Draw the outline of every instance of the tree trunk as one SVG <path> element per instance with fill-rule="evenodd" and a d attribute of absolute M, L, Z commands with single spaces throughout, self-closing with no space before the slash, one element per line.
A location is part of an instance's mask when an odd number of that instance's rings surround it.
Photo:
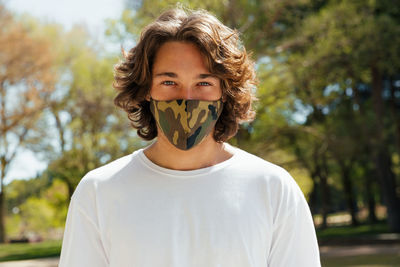
<path fill-rule="evenodd" d="M 376 209 L 376 204 L 373 191 L 372 190 L 373 180 L 372 175 L 366 175 L 365 180 L 366 178 L 365 188 L 367 196 L 366 195 L 367 200 L 368 210 L 368 217 L 369 223 L 373 223 L 372 224 L 377 222 Z"/>
<path fill-rule="evenodd" d="M 375 168 L 365 167 L 365 186 L 366 198 L 368 209 L 368 219 L 369 223 L 373 224 L 378 222 L 378 220 L 376 214 L 376 206 L 375 193 L 373 189 L 373 186 L 375 182 L 376 182 L 375 177 L 377 177 L 377 172 Z M 365 155 L 371 155 L 369 148 L 369 144 L 365 149 Z M 364 166 L 369 166 L 367 160 L 364 160 Z"/>
<path fill-rule="evenodd" d="M 392 118 L 395 124 L 395 141 L 396 147 L 398 152 L 400 152 L 400 117 L 398 114 L 398 110 L 397 106 L 395 93 L 395 89 L 393 85 L 393 79 L 391 76 L 389 80 L 390 82 L 389 84 L 390 88 L 391 96 L 390 105 L 390 109 L 392 116 Z"/>
<path fill-rule="evenodd" d="M 368 163 L 371 161 L 373 162 L 373 159 L 370 147 L 371 147 L 370 139 L 368 135 L 368 129 L 366 124 L 364 122 L 359 126 L 361 127 L 362 143 L 363 147 L 360 152 L 367 156 L 361 158 L 361 163 L 363 164 L 365 172 L 365 177 L 364 175 L 365 183 L 366 198 L 368 209 L 368 217 L 369 223 L 376 223 L 378 220 L 376 214 L 376 205 L 375 196 L 372 187 L 375 181 L 373 177 L 376 177 L 376 171 L 370 168 Z M 358 108 L 360 115 L 364 118 L 366 118 L 366 114 L 364 106 L 360 98 L 359 92 L 357 86 L 354 86 L 353 90 L 355 95 L 354 99 L 359 108 Z"/>
<path fill-rule="evenodd" d="M 350 175 L 350 167 L 346 166 L 344 162 L 339 162 L 339 165 L 341 169 L 342 177 L 342 181 L 344 188 L 345 198 L 347 203 L 347 207 L 348 207 L 351 215 L 351 219 L 353 221 L 351 222 L 352 226 L 357 226 L 360 224 L 359 223 L 356 216 L 356 212 L 355 199 L 353 191 L 353 186 Z"/>
<path fill-rule="evenodd" d="M 327 194 L 326 194 L 328 190 L 328 186 L 326 177 L 323 176 L 325 175 L 321 175 L 320 178 L 321 184 L 320 182 L 321 190 L 321 195 L 322 209 L 323 225 L 323 229 L 327 228 L 327 217 L 329 213 L 329 208 Z"/>
<path fill-rule="evenodd" d="M 321 212 L 323 220 L 321 228 L 323 229 L 327 228 L 327 217 L 329 213 L 330 207 L 329 202 L 329 187 L 327 181 L 327 176 L 323 171 L 322 165 L 318 159 L 318 156 L 316 152 L 317 149 L 315 149 L 315 153 L 313 154 L 314 158 L 315 166 L 315 176 L 319 177 L 320 183 L 321 206 Z"/>
<path fill-rule="evenodd" d="M 311 209 L 312 214 L 316 214 L 319 212 L 318 205 L 318 191 L 319 185 L 317 180 L 315 176 L 311 175 L 311 179 L 313 180 L 313 188 L 310 194 L 309 201 L 310 211 Z"/>
<path fill-rule="evenodd" d="M 387 152 L 381 149 L 376 153 L 376 161 L 379 181 L 382 188 L 383 193 L 383 199 L 387 208 L 388 223 L 390 230 L 396 232 L 400 233 L 400 201 L 396 194 L 396 188 L 394 176 L 393 172 L 391 170 L 392 164 L 391 159 L 387 153 Z"/>
<path fill-rule="evenodd" d="M 5 243 L 5 213 L 4 196 L 4 191 L 0 192 L 0 243 Z"/>
<path fill-rule="evenodd" d="M 5 229 L 5 203 L 4 198 L 5 200 L 4 187 L 3 182 L 5 175 L 5 165 L 6 163 L 4 158 L 2 156 L 1 160 L 0 164 L 1 164 L 0 184 L 0 243 L 5 243 L 5 234 L 6 236 Z"/>
<path fill-rule="evenodd" d="M 382 97 L 383 87 L 383 81 L 381 73 L 377 67 L 373 65 L 371 68 L 372 80 L 372 98 L 375 115 L 375 124 L 376 124 L 374 137 L 375 139 L 374 159 L 376 166 L 378 176 L 378 180 L 384 194 L 383 195 L 384 200 L 387 207 L 388 225 L 390 230 L 396 232 L 400 232 L 400 201 L 396 194 L 396 187 L 395 176 L 391 169 L 392 163 L 386 140 L 384 137 L 384 122 L 383 124 L 384 112 L 383 110 L 384 104 Z"/>

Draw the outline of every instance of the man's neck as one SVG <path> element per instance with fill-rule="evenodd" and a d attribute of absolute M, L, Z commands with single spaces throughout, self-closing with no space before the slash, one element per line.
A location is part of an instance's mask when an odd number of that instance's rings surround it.
<path fill-rule="evenodd" d="M 186 151 L 178 149 L 171 144 L 169 142 L 165 136 L 159 136 L 156 142 L 144 150 L 145 155 L 153 162 L 158 165 L 165 168 L 177 170 L 193 170 L 212 166 L 228 159 L 234 154 L 227 149 L 223 143 L 219 143 L 214 140 L 211 135 L 205 138 L 202 142 L 189 150 Z"/>

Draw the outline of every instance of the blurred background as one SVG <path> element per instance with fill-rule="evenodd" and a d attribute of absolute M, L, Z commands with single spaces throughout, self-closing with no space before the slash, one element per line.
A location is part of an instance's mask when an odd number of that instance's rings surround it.
<path fill-rule="evenodd" d="M 225 24 L 239 31 L 244 45 L 255 61 L 259 82 L 256 92 L 259 100 L 256 105 L 257 117 L 253 123 L 241 125 L 238 135 L 229 142 L 287 169 L 299 184 L 309 203 L 317 230 L 323 266 L 400 266 L 400 0 L 339 0 L 335 1 L 313 0 L 206 0 L 198 1 L 188 0 L 179 2 L 190 8 L 204 8 L 215 15 Z M 127 50 L 134 46 L 142 28 L 167 8 L 175 5 L 177 1 L 163 0 L 100 0 L 94 1 L 0 0 L 0 262 L 0 266 L 14 266 L 8 261 L 52 257 L 52 262 L 42 261 L 34 266 L 55 266 L 59 254 L 70 197 L 79 181 L 88 171 L 146 145 L 131 127 L 125 113 L 114 107 L 113 67 L 121 58 L 121 47 Z"/>

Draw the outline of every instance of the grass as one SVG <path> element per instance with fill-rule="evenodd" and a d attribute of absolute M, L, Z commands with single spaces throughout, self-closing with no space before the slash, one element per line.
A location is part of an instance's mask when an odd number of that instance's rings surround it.
<path fill-rule="evenodd" d="M 381 221 L 375 224 L 361 224 L 355 227 L 349 225 L 339 226 L 331 226 L 326 229 L 317 229 L 317 237 L 320 239 L 336 238 L 349 237 L 363 237 L 390 232 L 385 221 Z"/>
<path fill-rule="evenodd" d="M 0 261 L 24 260 L 25 259 L 42 258 L 59 256 L 61 250 L 61 246 L 62 242 L 61 240 L 57 241 L 45 241 L 38 243 L 22 243 L 4 244 L 0 244 Z"/>
<path fill-rule="evenodd" d="M 400 266 L 400 255 L 365 255 L 361 256 L 350 256 L 339 258 L 321 258 L 321 263 L 322 267 L 340 267 L 344 266 L 345 267 L 349 266 L 356 267 L 396 267 Z"/>

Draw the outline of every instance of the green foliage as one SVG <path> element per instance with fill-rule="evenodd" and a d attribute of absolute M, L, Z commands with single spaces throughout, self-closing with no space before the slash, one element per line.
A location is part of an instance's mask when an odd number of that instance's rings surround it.
<path fill-rule="evenodd" d="M 304 10 L 311 1 L 305 0 L 279 1 L 281 0 L 259 1 L 260 0 L 251 1 L 238 0 L 220 1 L 214 0 L 194 1 L 190 0 L 180 1 L 173 0 L 155 1 L 140 1 L 128 0 L 126 3 L 126 9 L 122 14 L 119 20 L 110 20 L 107 35 L 112 39 L 121 42 L 131 39 L 137 40 L 141 30 L 150 22 L 154 20 L 163 10 L 177 6 L 181 6 L 192 9 L 205 9 L 218 17 L 222 22 L 230 27 L 238 30 L 241 34 L 246 48 L 252 51 L 258 58 L 272 53 L 277 42 L 286 32 L 291 30 L 291 26 L 296 25 L 303 15 Z"/>
<path fill-rule="evenodd" d="M 39 195 L 33 195 L 28 198 L 21 204 L 17 206 L 14 206 L 12 212 L 7 216 L 6 225 L 8 234 L 10 238 L 16 238 L 40 236 L 43 238 L 60 238 L 58 231 L 64 227 L 69 199 L 67 189 L 64 182 L 55 179 L 52 184 L 47 188 L 41 190 Z M 23 187 L 18 188 L 20 191 L 21 195 L 26 194 Z"/>
<path fill-rule="evenodd" d="M 53 209 L 47 201 L 43 198 L 39 198 L 31 197 L 25 203 L 21 205 L 21 219 L 25 222 L 29 222 L 29 225 L 26 226 L 26 229 L 24 226 L 24 232 L 27 231 L 41 232 L 45 231 L 50 228 L 51 228 L 52 224 L 52 220 L 54 213 Z"/>
<path fill-rule="evenodd" d="M 399 69 L 400 55 L 400 50 L 398 46 L 400 29 L 394 18 L 386 14 L 376 14 L 376 3 L 371 1 L 368 5 L 361 1 L 344 1 L 332 2 L 318 12 L 306 17 L 297 28 L 295 35 L 288 37 L 286 42 L 281 45 L 282 49 L 286 48 L 292 57 L 290 61 L 298 66 L 303 66 L 315 79 L 316 87 L 325 86 L 331 83 L 340 83 L 349 77 L 366 83 L 370 82 L 369 77 L 365 75 L 365 70 L 375 61 L 381 69 L 386 71 L 390 74 Z"/>
<path fill-rule="evenodd" d="M 21 236 L 21 227 L 22 223 L 23 223 L 20 215 L 16 214 L 11 214 L 5 217 L 5 227 L 7 235 L 7 236 L 12 238 Z M 19 211 L 19 209 L 20 208 L 16 207 L 14 208 L 15 212 Z"/>
<path fill-rule="evenodd" d="M 9 191 L 7 198 L 7 227 L 10 237 L 20 237 L 26 235 L 36 234 L 46 237 L 60 236 L 60 232 L 65 222 L 69 198 L 82 177 L 90 170 L 128 153 L 146 143 L 139 140 L 129 125 L 129 121 L 124 114 L 116 109 L 112 100 L 115 95 L 115 91 L 112 87 L 113 77 L 113 65 L 118 61 L 117 57 L 100 53 L 102 46 L 94 41 L 84 27 L 76 26 L 66 33 L 59 25 L 38 23 L 36 19 L 26 16 L 21 19 L 25 28 L 34 36 L 44 38 L 52 44 L 52 50 L 54 59 L 52 69 L 56 82 L 48 103 L 48 108 L 43 111 L 44 117 L 36 124 L 42 131 L 46 131 L 47 137 L 38 139 L 33 149 L 49 160 L 48 169 L 38 178 L 25 181 L 14 180 L 8 187 Z"/>
<path fill-rule="evenodd" d="M 24 203 L 29 197 L 39 197 L 43 189 L 48 188 L 49 184 L 48 180 L 47 180 L 42 177 L 37 177 L 32 179 L 26 180 L 20 180 L 16 179 L 12 181 L 4 188 L 7 193 L 6 204 L 7 215 L 11 213 L 13 208 L 17 207 Z"/>
<path fill-rule="evenodd" d="M 129 121 L 123 113 L 117 110 L 113 103 L 115 92 L 112 86 L 113 78 L 113 65 L 118 61 L 117 57 L 100 53 L 101 45 L 93 42 L 85 28 L 77 26 L 68 32 L 59 32 L 57 38 L 53 40 L 59 54 L 58 63 L 54 66 L 58 69 L 59 81 L 51 106 L 48 112 L 48 121 L 55 121 L 55 125 L 51 125 L 53 138 L 53 151 L 46 151 L 50 162 L 46 172 L 50 179 L 60 179 L 66 183 L 68 190 L 68 195 L 71 196 L 74 189 L 81 179 L 88 171 L 133 151 L 136 147 L 141 146 L 145 143 L 140 141 L 129 125 Z M 52 28 L 48 25 L 48 30 L 52 33 Z"/>

